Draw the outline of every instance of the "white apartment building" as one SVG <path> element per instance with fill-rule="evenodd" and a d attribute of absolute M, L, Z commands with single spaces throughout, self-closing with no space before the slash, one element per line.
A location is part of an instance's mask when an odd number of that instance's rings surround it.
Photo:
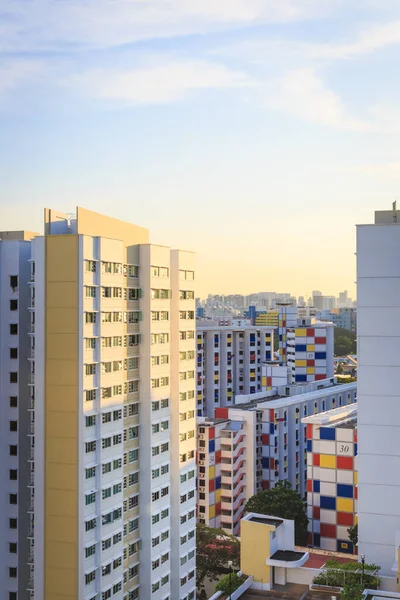
<path fill-rule="evenodd" d="M 237 397 L 235 407 L 216 408 L 214 419 L 200 419 L 197 426 L 198 432 L 198 520 L 213 527 L 221 527 L 237 535 L 246 500 L 262 489 L 273 488 L 278 481 L 286 480 L 305 498 L 307 493 L 307 454 L 308 450 L 307 429 L 301 422 L 302 418 L 356 402 L 356 383 L 334 385 L 331 379 L 303 385 L 283 386 L 272 391 Z"/>
<path fill-rule="evenodd" d="M 31 279 L 31 372 L 34 400 L 31 426 L 34 460 L 30 477 L 34 483 L 34 513 L 28 527 L 33 535 L 34 559 L 30 583 L 31 597 L 50 600 L 60 597 L 66 600 L 193 600 L 195 596 L 195 387 L 194 254 L 148 243 L 147 230 L 79 208 L 72 218 L 52 210 L 45 211 L 45 236 L 36 236 L 31 245 L 30 267 L 25 280 Z"/>
<path fill-rule="evenodd" d="M 29 479 L 30 465 L 33 457 L 30 453 L 30 411 L 32 407 L 30 380 L 30 346 L 28 342 L 30 292 L 28 284 L 30 273 L 29 261 L 31 249 L 30 239 L 36 234 L 21 231 L 0 233 L 0 423 L 0 478 L 2 485 L 0 496 L 0 596 L 6 600 L 14 600 L 27 597 L 30 573 L 29 564 L 32 558 L 32 552 L 29 525 L 33 508 L 31 499 L 32 487 Z"/>
<path fill-rule="evenodd" d="M 400 531 L 400 389 L 399 384 L 400 356 L 400 213 L 394 205 L 393 211 L 380 211 L 375 213 L 375 223 L 370 225 L 358 225 L 357 230 L 357 312 L 358 344 L 358 423 L 359 455 L 358 459 L 359 485 L 359 555 L 364 554 L 368 563 L 376 563 L 382 567 L 382 574 L 390 574 L 397 557 L 396 532 Z"/>
<path fill-rule="evenodd" d="M 228 326 L 224 327 L 210 326 L 198 323 L 196 345 L 197 359 L 197 416 L 213 416 L 215 408 L 235 405 L 235 395 L 254 394 L 262 390 L 262 382 L 261 365 L 267 361 L 271 361 L 273 353 L 273 328 L 246 326 L 237 328 Z"/>

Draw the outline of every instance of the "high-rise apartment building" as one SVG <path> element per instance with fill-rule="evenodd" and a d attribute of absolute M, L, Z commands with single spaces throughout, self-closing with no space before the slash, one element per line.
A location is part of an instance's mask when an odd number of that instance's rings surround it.
<path fill-rule="evenodd" d="M 257 393 L 254 398 L 250 395 L 237 398 L 235 407 L 215 408 L 215 418 L 198 419 L 198 520 L 213 527 L 221 527 L 230 533 L 238 534 L 246 500 L 262 489 L 273 488 L 278 481 L 287 481 L 305 498 L 307 491 L 307 462 L 309 447 L 306 425 L 301 422 L 302 418 L 340 407 L 346 407 L 356 401 L 356 383 L 333 385 L 329 379 L 304 385 L 282 386 L 268 393 Z"/>
<path fill-rule="evenodd" d="M 309 382 L 328 379 L 334 376 L 334 324 L 326 322 L 317 322 L 314 318 L 302 319 L 303 325 L 288 329 L 286 335 L 286 350 L 287 364 L 292 382 L 299 383 Z"/>
<path fill-rule="evenodd" d="M 74 218 L 48 209 L 45 213 L 45 235 L 33 239 L 23 278 L 31 281 L 30 332 L 20 345 L 30 348 L 31 403 L 34 408 L 27 426 L 31 441 L 25 456 L 35 456 L 25 480 L 33 483 L 34 511 L 28 519 L 28 534 L 34 554 L 29 584 L 18 592 L 18 600 L 25 597 L 27 586 L 34 598 L 76 600 L 193 599 L 195 595 L 195 346 L 194 254 L 148 243 L 148 230 L 78 208 Z"/>
<path fill-rule="evenodd" d="M 0 397 L 0 478 L 2 483 L 0 497 L 0 560 L 1 564 L 0 587 L 0 597 L 6 600 L 15 600 L 29 597 L 27 591 L 30 585 L 30 566 L 33 556 L 33 542 L 30 529 L 33 507 L 33 482 L 29 477 L 33 456 L 30 450 L 30 411 L 32 410 L 30 370 L 30 345 L 28 335 L 30 331 L 30 288 L 29 290 L 31 245 L 30 241 L 35 233 L 22 232 L 0 232 Z"/>
<path fill-rule="evenodd" d="M 272 360 L 273 354 L 273 328 L 247 326 L 239 327 L 208 325 L 197 325 L 196 349 L 197 353 L 197 416 L 213 415 L 216 407 L 234 406 L 235 395 L 252 394 L 261 391 L 262 387 L 261 363 Z"/>
<path fill-rule="evenodd" d="M 400 362 L 399 342 L 400 338 L 400 213 L 394 205 L 393 211 L 380 211 L 375 213 L 375 223 L 371 225 L 358 225 L 357 230 L 357 297 L 358 361 L 358 428 L 359 450 L 358 462 L 359 482 L 359 554 L 365 554 L 367 563 L 376 563 L 382 567 L 382 574 L 390 574 L 397 558 L 396 532 L 400 531 L 400 389 L 399 384 Z"/>

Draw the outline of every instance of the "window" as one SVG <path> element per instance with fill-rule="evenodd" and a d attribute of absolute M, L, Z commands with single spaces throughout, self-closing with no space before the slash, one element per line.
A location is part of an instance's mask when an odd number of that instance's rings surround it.
<path fill-rule="evenodd" d="M 194 291 L 185 291 L 181 290 L 180 293 L 180 300 L 194 299 Z"/>
<path fill-rule="evenodd" d="M 96 571 L 92 571 L 92 572 L 85 574 L 85 585 L 88 585 L 95 580 L 96 576 Z"/>
<path fill-rule="evenodd" d="M 96 417 L 95 415 L 85 416 L 85 426 L 88 427 L 94 426 L 96 422 Z"/>
<path fill-rule="evenodd" d="M 85 349 L 95 349 L 96 347 L 96 338 L 85 338 Z"/>
<path fill-rule="evenodd" d="M 12 456 L 17 456 L 18 454 L 18 446 L 16 445 L 10 445 L 9 448 L 9 455 Z"/>
<path fill-rule="evenodd" d="M 161 402 L 161 409 L 164 409 L 169 407 L 169 399 L 162 399 Z"/>
<path fill-rule="evenodd" d="M 9 349 L 10 355 L 10 359 L 17 359 L 18 357 L 18 348 L 11 348 Z"/>
<path fill-rule="evenodd" d="M 85 522 L 85 531 L 87 532 L 92 530 L 96 528 L 97 524 L 97 519 L 95 518 Z"/>
<path fill-rule="evenodd" d="M 17 432 L 18 430 L 18 422 L 16 421 L 10 421 L 9 426 L 9 430 L 13 432 Z"/>
<path fill-rule="evenodd" d="M 169 515 L 169 510 L 168 508 L 161 511 L 161 519 L 167 518 Z"/>
<path fill-rule="evenodd" d="M 85 505 L 87 506 L 95 502 L 96 500 L 96 493 L 85 494 Z"/>
<path fill-rule="evenodd" d="M 10 399 L 10 407 L 17 407 L 18 405 L 18 401 L 17 396 L 11 396 Z"/>
<path fill-rule="evenodd" d="M 12 480 L 17 480 L 17 469 L 10 469 L 9 472 L 9 479 Z"/>
<path fill-rule="evenodd" d="M 87 453 L 94 452 L 96 449 L 96 441 L 85 442 L 85 452 Z"/>
<path fill-rule="evenodd" d="M 168 539 L 169 537 L 169 531 L 166 531 L 161 533 L 161 540 L 162 542 Z"/>
<path fill-rule="evenodd" d="M 17 311 L 18 309 L 18 301 L 17 299 L 13 299 L 11 300 L 10 301 L 10 311 Z"/>
<path fill-rule="evenodd" d="M 17 576 L 17 568 L 15 567 L 9 567 L 9 577 L 12 578 L 16 578 Z"/>
<path fill-rule="evenodd" d="M 91 556 L 95 555 L 96 550 L 96 546 L 95 544 L 85 548 L 85 558 L 89 558 Z"/>
<path fill-rule="evenodd" d="M 171 298 L 171 291 L 168 289 L 151 289 L 151 298 L 154 299 L 167 299 Z"/>
<path fill-rule="evenodd" d="M 15 518 L 10 518 L 9 521 L 9 528 L 12 529 L 17 529 L 17 519 Z"/>
<path fill-rule="evenodd" d="M 110 488 L 106 488 L 102 490 L 102 499 L 104 500 L 111 497 L 112 493 L 111 486 Z"/>
<path fill-rule="evenodd" d="M 161 444 L 160 448 L 162 453 L 165 452 L 169 451 L 169 443 L 167 442 L 162 444 Z"/>
<path fill-rule="evenodd" d="M 95 477 L 96 473 L 96 467 L 85 468 L 85 478 L 87 479 L 91 479 L 89 478 Z"/>
<path fill-rule="evenodd" d="M 96 262 L 92 260 L 85 260 L 84 262 L 85 268 L 85 272 L 96 272 Z"/>
<path fill-rule="evenodd" d="M 85 374 L 88 375 L 95 375 L 96 373 L 96 364 L 86 364 L 85 367 Z"/>
<path fill-rule="evenodd" d="M 141 298 L 141 289 L 135 288 L 127 288 L 124 293 L 125 295 L 125 299 L 129 300 L 130 301 L 136 301 Z"/>
<path fill-rule="evenodd" d="M 92 324 L 96 323 L 96 313 L 94 312 L 85 312 L 85 323 L 88 324 Z"/>
<path fill-rule="evenodd" d="M 17 503 L 17 494 L 9 494 L 9 504 L 14 505 L 18 504 Z"/>
<path fill-rule="evenodd" d="M 16 552 L 17 554 L 17 543 L 13 542 L 11 543 L 9 543 L 9 553 L 15 554 Z"/>
<path fill-rule="evenodd" d="M 18 383 L 18 373 L 16 372 L 10 372 L 10 383 Z"/>
<path fill-rule="evenodd" d="M 9 328 L 10 334 L 11 335 L 18 335 L 18 324 L 10 324 Z"/>
<path fill-rule="evenodd" d="M 151 276 L 154 277 L 169 277 L 169 268 L 167 267 L 165 267 L 151 266 Z"/>
<path fill-rule="evenodd" d="M 85 293 L 85 297 L 88 298 L 95 298 L 96 296 L 96 287 L 94 286 L 84 286 Z"/>
<path fill-rule="evenodd" d="M 90 390 L 86 390 L 85 393 L 85 400 L 88 401 L 94 401 L 96 398 L 96 390 L 94 389 Z"/>

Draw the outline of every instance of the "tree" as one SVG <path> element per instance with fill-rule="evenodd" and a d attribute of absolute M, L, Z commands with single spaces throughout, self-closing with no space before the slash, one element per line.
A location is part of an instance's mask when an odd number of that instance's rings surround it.
<path fill-rule="evenodd" d="M 297 545 L 306 545 L 308 536 L 308 522 L 305 504 L 299 493 L 291 488 L 291 484 L 287 481 L 279 481 L 274 488 L 260 492 L 249 499 L 245 506 L 246 511 L 288 519 L 294 520 L 295 524 L 295 541 Z"/>
<path fill-rule="evenodd" d="M 336 559 L 331 559 L 326 562 L 323 571 L 313 579 L 313 583 L 333 587 L 343 587 L 348 586 L 350 590 L 359 586 L 363 586 L 363 589 L 378 589 L 380 581 L 378 574 L 380 567 L 374 564 L 365 564 L 363 570 L 360 564 L 355 562 L 347 563 L 339 563 Z M 353 600 L 353 596 L 348 595 L 349 599 Z M 354 596 L 356 600 L 357 595 Z"/>
<path fill-rule="evenodd" d="M 196 564 L 197 568 L 196 575 L 196 579 L 197 589 L 201 592 L 204 587 L 205 578 L 211 581 L 217 581 L 220 574 L 226 567 L 228 561 L 231 560 L 234 568 L 238 569 L 240 561 L 240 543 L 237 538 L 228 534 L 223 529 L 214 529 L 202 524 L 197 524 L 196 533 Z"/>
<path fill-rule="evenodd" d="M 243 579 L 235 573 L 232 573 L 227 575 L 220 580 L 216 586 L 216 591 L 220 591 L 227 594 L 232 593 L 237 589 L 243 584 Z"/>
<path fill-rule="evenodd" d="M 336 370 L 336 374 L 343 374 L 343 367 L 341 363 L 338 363 Z"/>
<path fill-rule="evenodd" d="M 354 549 L 358 544 L 358 524 L 356 523 L 355 525 L 347 529 L 350 541 L 353 543 Z"/>
<path fill-rule="evenodd" d="M 335 327 L 334 332 L 334 354 L 337 356 L 349 354 L 356 354 L 357 350 L 356 334 L 352 331 L 343 328 Z M 345 344 L 343 347 L 341 338 L 346 338 Z"/>
<path fill-rule="evenodd" d="M 341 592 L 341 600 L 362 600 L 363 596 L 364 589 L 364 585 L 360 583 L 351 583 L 349 584 L 345 584 Z"/>
<path fill-rule="evenodd" d="M 350 338 L 346 336 L 340 336 L 335 339 L 334 348 L 334 353 L 338 356 L 343 356 L 351 353 L 353 348 L 353 346 L 352 342 Z"/>

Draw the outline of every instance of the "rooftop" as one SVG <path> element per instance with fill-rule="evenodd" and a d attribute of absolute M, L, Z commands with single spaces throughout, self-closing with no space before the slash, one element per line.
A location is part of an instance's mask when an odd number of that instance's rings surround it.
<path fill-rule="evenodd" d="M 272 560 L 288 562 L 296 562 L 303 558 L 304 554 L 303 552 L 292 551 L 284 550 L 278 550 L 270 557 L 271 559 Z"/>
<path fill-rule="evenodd" d="M 252 516 L 248 519 L 249 521 L 263 524 L 272 525 L 276 527 L 279 527 L 284 521 L 281 519 L 266 516 L 265 518 L 260 515 L 258 516 Z"/>
<path fill-rule="evenodd" d="M 336 427 L 354 429 L 357 425 L 357 403 L 352 403 L 354 404 L 339 407 L 334 409 L 306 417 L 302 418 L 302 423 L 306 424 L 319 425 L 325 427 Z"/>

